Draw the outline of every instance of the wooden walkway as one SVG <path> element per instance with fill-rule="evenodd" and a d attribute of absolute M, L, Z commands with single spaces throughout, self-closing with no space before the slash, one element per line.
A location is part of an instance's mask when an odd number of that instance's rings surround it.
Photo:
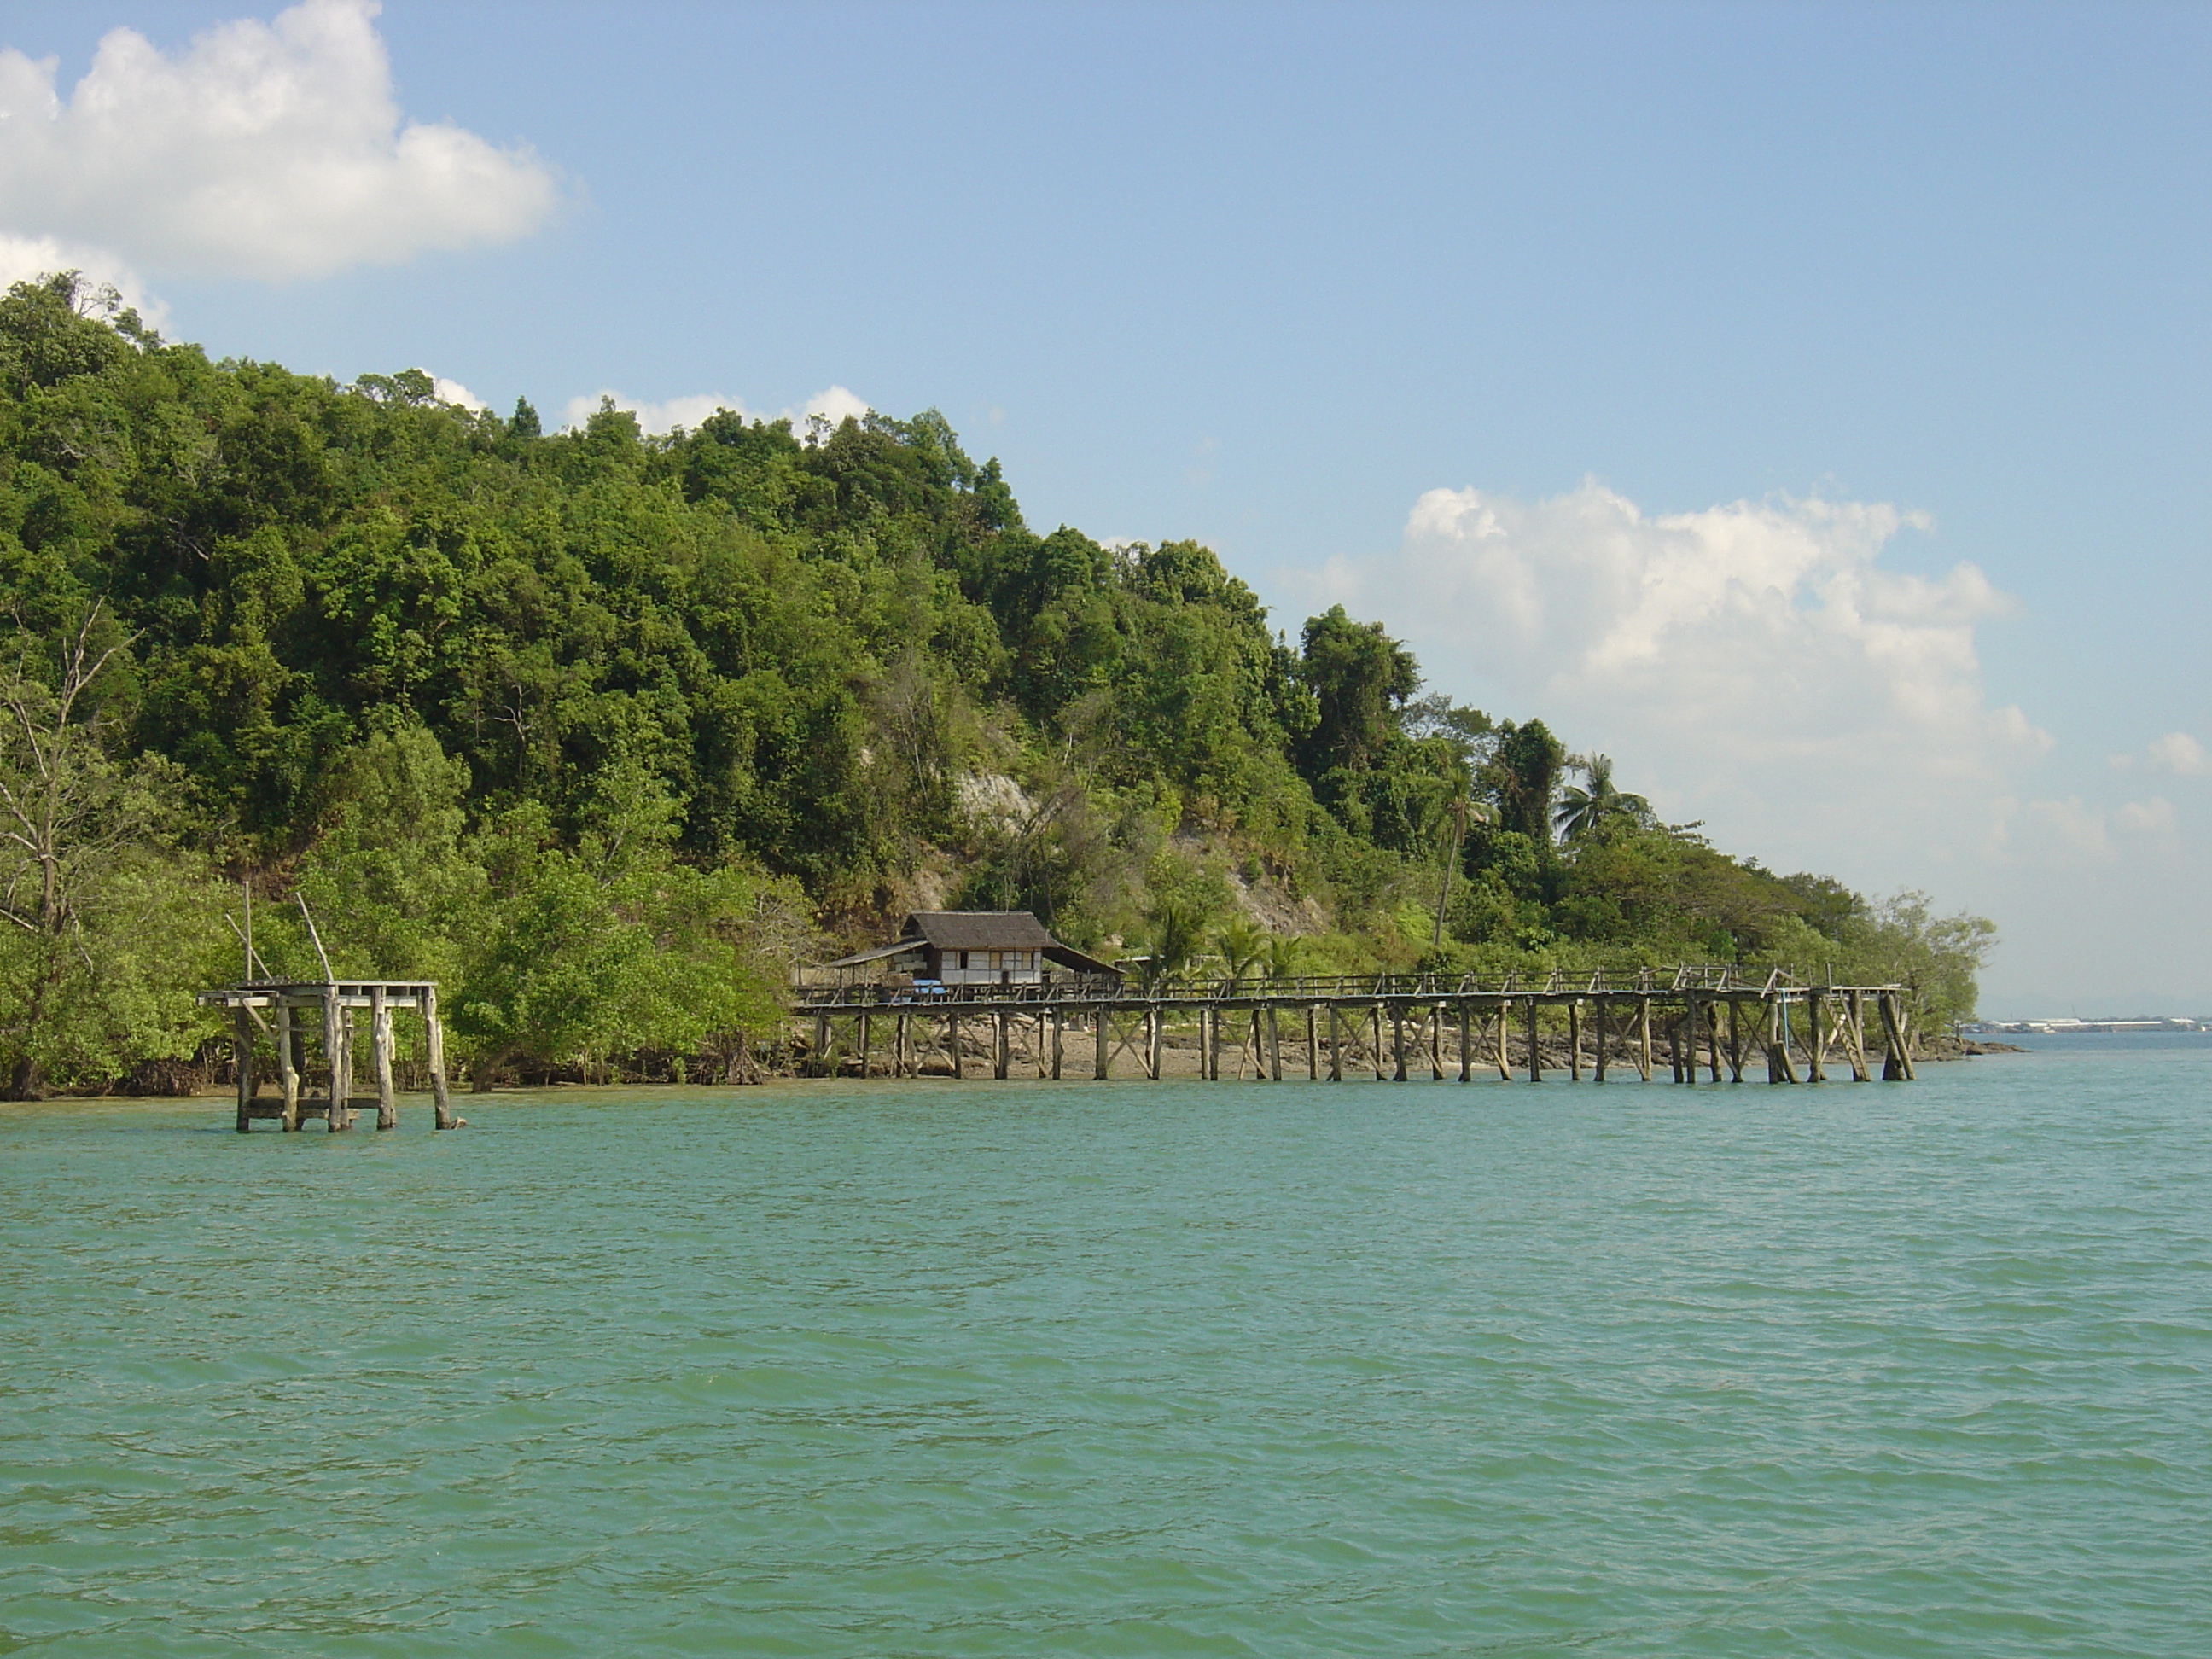
<path fill-rule="evenodd" d="M 873 986 L 799 988 L 793 1012 L 813 1023 L 810 1070 L 864 1077 L 988 1074 L 997 1079 L 1168 1075 L 1168 1052 L 1195 1049 L 1196 1077 L 1341 1081 L 1358 1073 L 1402 1082 L 1419 1073 L 1467 1081 L 1480 1073 L 1542 1082 L 1547 1072 L 1601 1083 L 1630 1072 L 1646 1083 L 1662 1065 L 1676 1082 L 1744 1080 L 1747 1059 L 1773 1084 L 1827 1081 L 1835 1069 L 1868 1082 L 1875 1053 L 1886 1081 L 1914 1078 L 1904 986 L 1814 984 L 1778 971 L 1747 977 L 1726 966 L 1692 966 L 1624 975 L 1551 976 L 1542 983 L 1415 975 L 1178 981 L 1139 990 L 1098 983 L 957 987 L 933 992 Z"/>

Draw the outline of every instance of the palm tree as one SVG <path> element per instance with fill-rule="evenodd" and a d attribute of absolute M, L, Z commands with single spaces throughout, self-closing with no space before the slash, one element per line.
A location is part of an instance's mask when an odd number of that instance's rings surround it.
<path fill-rule="evenodd" d="M 1185 971 L 1200 953 L 1203 943 L 1204 914 L 1197 905 L 1173 897 L 1161 899 L 1150 915 L 1152 939 L 1150 952 L 1141 975 L 1147 987 L 1158 985 Z"/>
<path fill-rule="evenodd" d="M 1457 793 L 1443 803 L 1438 818 L 1441 859 L 1440 884 L 1432 930 L 1431 949 L 1440 946 L 1453 876 L 1456 871 L 1469 822 L 1492 823 L 1497 819 L 1497 811 L 1485 804 L 1474 801 L 1463 793 Z"/>
<path fill-rule="evenodd" d="M 1266 954 L 1267 931 L 1249 918 L 1240 916 L 1225 924 L 1217 936 L 1216 947 L 1226 967 L 1229 979 L 1240 981 Z"/>
<path fill-rule="evenodd" d="M 1571 786 L 1565 790 L 1554 822 L 1569 842 L 1580 841 L 1612 820 L 1621 817 L 1640 820 L 1648 817 L 1651 811 L 1646 798 L 1619 790 L 1613 781 L 1613 763 L 1608 756 L 1574 757 L 1568 763 L 1587 778 L 1587 787 Z"/>
<path fill-rule="evenodd" d="M 1264 954 L 1267 979 L 1278 981 L 1296 978 L 1305 942 L 1298 935 L 1271 934 L 1266 941 Z"/>

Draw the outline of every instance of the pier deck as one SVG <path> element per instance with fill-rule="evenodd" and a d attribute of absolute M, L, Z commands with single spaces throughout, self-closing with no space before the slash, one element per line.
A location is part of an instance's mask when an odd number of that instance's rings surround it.
<path fill-rule="evenodd" d="M 1747 1060 L 1759 1061 L 1769 1083 L 1824 1082 L 1838 1065 L 1855 1081 L 1871 1080 L 1870 1038 L 1886 1081 L 1914 1078 L 1905 986 L 1811 983 L 1778 970 L 1747 976 L 1730 966 L 1693 965 L 1624 975 L 1550 975 L 1540 983 L 1447 975 L 1310 976 L 1294 979 L 1175 981 L 1139 989 L 1101 981 L 910 988 L 878 985 L 799 988 L 793 1012 L 812 1023 L 811 1070 L 866 1077 L 966 1076 L 972 1059 L 999 1079 L 1016 1075 L 1163 1078 L 1168 1049 L 1196 1047 L 1199 1078 L 1220 1080 L 1226 1053 L 1237 1074 L 1279 1081 L 1301 1069 L 1310 1080 L 1342 1081 L 1355 1072 L 1403 1082 L 1419 1072 L 1468 1081 L 1479 1072 L 1541 1082 L 1548 1071 L 1601 1082 L 1627 1069 L 1646 1082 L 1662 1064 L 1674 1081 L 1744 1080 Z"/>

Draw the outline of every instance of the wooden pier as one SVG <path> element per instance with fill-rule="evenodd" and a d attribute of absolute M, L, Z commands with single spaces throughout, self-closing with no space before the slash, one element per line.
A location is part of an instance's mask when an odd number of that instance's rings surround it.
<path fill-rule="evenodd" d="M 322 1118 L 330 1133 L 351 1128 L 356 1112 L 374 1108 L 380 1131 L 398 1125 L 394 1066 L 394 1015 L 403 1012 L 419 1014 L 424 1024 L 425 1052 L 437 1129 L 462 1127 L 450 1106 L 434 981 L 252 981 L 198 996 L 202 1005 L 228 1007 L 232 1012 L 238 1133 L 248 1133 L 255 1120 L 276 1120 L 286 1132 L 296 1131 L 307 1118 Z M 366 1012 L 374 1096 L 355 1097 L 356 1013 Z M 265 1038 L 272 1052 L 278 1097 L 264 1101 L 258 1097 L 258 1037 Z M 323 1092 L 310 1096 L 303 1039 L 317 1042 Z"/>
<path fill-rule="evenodd" d="M 1060 1079 L 1164 1078 L 1167 1049 L 1195 1048 L 1199 1079 L 1247 1076 L 1279 1082 L 1301 1071 L 1309 1080 L 1338 1082 L 1364 1073 L 1378 1081 L 1486 1075 L 1542 1082 L 1548 1073 L 1601 1083 L 1632 1073 L 1645 1083 L 1663 1069 L 1675 1083 L 1744 1081 L 1748 1061 L 1771 1084 L 1872 1079 L 1875 1054 L 1885 1081 L 1914 1078 L 1904 986 L 1810 983 L 1778 970 L 1747 976 L 1728 966 L 1692 966 L 1624 975 L 1553 974 L 1540 983 L 1429 975 L 1190 981 L 1138 988 L 1091 981 L 928 988 L 872 985 L 802 988 L 794 993 L 793 1013 L 812 1022 L 811 1070 L 863 1077 L 982 1074 Z"/>

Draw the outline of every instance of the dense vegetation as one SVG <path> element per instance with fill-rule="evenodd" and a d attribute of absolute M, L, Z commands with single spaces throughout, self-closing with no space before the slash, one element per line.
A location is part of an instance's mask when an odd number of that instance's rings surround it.
<path fill-rule="evenodd" d="M 1539 720 L 1503 720 L 1419 693 L 1418 665 L 1379 629 L 1332 610 L 1289 640 L 1201 545 L 1103 545 L 1069 528 L 1034 532 L 994 461 L 975 465 L 936 413 L 794 431 L 720 413 L 696 431 L 653 439 L 610 406 L 577 431 L 548 434 L 526 403 L 507 419 L 441 404 L 419 372 L 338 384 L 161 342 L 106 296 L 59 276 L 0 300 L 0 580 L 10 611 L 1 743 L 0 1077 L 13 1095 L 104 1084 L 193 1052 L 215 1030 L 190 994 L 237 974 L 241 883 L 256 897 L 256 947 L 276 972 L 315 972 L 298 895 L 338 972 L 435 976 L 449 987 L 458 1054 L 479 1079 L 614 1066 L 660 1075 L 766 1030 L 787 966 L 919 904 L 1031 908 L 1070 940 L 1182 969 L 1212 957 L 1245 970 L 1734 960 L 1917 981 L 1925 1018 L 1966 1013 L 1988 925 L 1729 858 L 1616 787 L 1603 757 L 1574 757 Z"/>

